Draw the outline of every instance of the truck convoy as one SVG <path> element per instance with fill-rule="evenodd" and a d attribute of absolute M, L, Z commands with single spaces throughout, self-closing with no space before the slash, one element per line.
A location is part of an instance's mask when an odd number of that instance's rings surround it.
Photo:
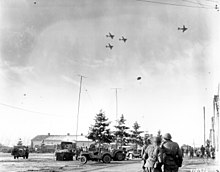
<path fill-rule="evenodd" d="M 91 144 L 89 148 L 85 147 L 85 149 L 77 147 L 75 142 L 65 141 L 61 141 L 57 146 L 55 152 L 55 157 L 56 161 L 73 161 L 73 157 L 76 156 L 76 160 L 78 160 L 79 159 L 82 164 L 88 163 L 86 162 L 90 160 L 93 161 L 101 161 L 104 163 L 109 163 L 113 160 L 114 161 L 121 161 L 125 160 L 126 156 L 126 152 L 122 149 L 119 149 L 113 148 L 108 144 L 102 143 L 104 144 L 96 143 Z M 20 145 L 16 145 L 12 150 L 11 155 L 13 155 L 15 159 L 21 157 L 28 159 L 29 155 L 29 150 L 27 146 Z"/>

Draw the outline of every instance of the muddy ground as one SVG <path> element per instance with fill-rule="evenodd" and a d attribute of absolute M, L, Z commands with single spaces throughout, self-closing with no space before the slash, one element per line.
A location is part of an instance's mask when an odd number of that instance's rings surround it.
<path fill-rule="evenodd" d="M 136 159 L 127 161 L 120 161 L 122 162 L 113 161 L 109 164 L 105 164 L 101 162 L 94 162 L 90 161 L 86 164 L 84 165 L 80 164 L 80 162 L 75 160 L 73 161 L 56 161 L 55 158 L 54 154 L 30 153 L 28 159 L 24 159 L 21 157 L 18 159 L 14 159 L 10 154 L 6 153 L 0 153 L 0 171 L 3 172 L 9 171 L 12 172 L 28 172 L 33 171 L 38 172 L 36 171 L 47 172 L 56 172 L 67 171 L 65 172 L 72 171 L 77 172 L 98 171 L 106 171 L 106 169 L 110 169 L 113 168 L 118 167 L 118 169 L 123 168 L 129 164 L 138 164 L 139 167 L 141 162 L 140 159 Z"/>
<path fill-rule="evenodd" d="M 130 172 L 142 172 L 141 166 L 142 166 L 140 159 L 136 159 L 118 162 L 113 160 L 110 164 L 105 164 L 101 162 L 96 162 L 88 161 L 86 165 L 81 165 L 79 161 L 56 161 L 54 154 L 31 153 L 28 159 L 18 158 L 20 159 L 14 159 L 14 157 L 7 153 L 0 153 L 0 172 L 39 172 L 78 172 L 119 172 L 123 171 Z M 218 166 L 216 160 L 210 159 L 195 158 L 191 159 L 189 157 L 185 157 L 184 159 L 182 168 L 179 169 L 180 172 L 213 172 L 220 171 L 219 164 Z"/>

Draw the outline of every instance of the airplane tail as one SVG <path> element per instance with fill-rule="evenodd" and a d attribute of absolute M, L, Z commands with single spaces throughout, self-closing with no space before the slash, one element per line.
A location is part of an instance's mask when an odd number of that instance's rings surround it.
<path fill-rule="evenodd" d="M 178 27 L 178 30 L 180 30 L 182 29 Z"/>

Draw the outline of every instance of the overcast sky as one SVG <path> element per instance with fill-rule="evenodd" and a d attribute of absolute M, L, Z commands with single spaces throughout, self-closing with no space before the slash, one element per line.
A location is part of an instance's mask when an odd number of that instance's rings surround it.
<path fill-rule="evenodd" d="M 207 138 L 211 127 L 212 103 L 213 97 L 216 93 L 220 75 L 219 64 L 219 55 L 220 27 L 219 13 L 214 8 L 215 4 L 200 0 L 199 2 L 208 5 L 214 9 L 181 7 L 176 6 L 155 4 L 132 0 L 83 0 L 79 1 L 73 0 L 38 0 L 34 1 L 26 0 L 1 1 L 0 46 L 0 113 L 1 118 L 0 133 L 0 142 L 9 145 L 15 144 L 20 137 L 25 144 L 38 134 L 76 134 L 76 120 L 80 78 L 78 73 L 87 77 L 83 78 L 79 119 L 79 133 L 87 134 L 89 128 L 94 122 L 95 115 L 101 108 L 114 126 L 116 114 L 115 88 L 119 88 L 118 93 L 118 117 L 123 113 L 130 128 L 136 120 L 140 125 L 142 130 L 155 134 L 160 129 L 163 133 L 170 132 L 176 142 L 203 145 L 203 106 L 206 106 L 206 116 Z M 202 5 L 180 1 L 167 0 L 163 2 L 175 3 L 181 5 L 200 6 Z M 184 25 L 189 29 L 184 33 L 176 28 Z M 122 35 L 128 39 L 125 43 L 118 40 Z M 108 31 L 115 35 L 114 39 L 107 38 Z M 112 50 L 105 47 L 109 42 L 114 46 Z M 141 76 L 141 80 L 136 79 Z"/>

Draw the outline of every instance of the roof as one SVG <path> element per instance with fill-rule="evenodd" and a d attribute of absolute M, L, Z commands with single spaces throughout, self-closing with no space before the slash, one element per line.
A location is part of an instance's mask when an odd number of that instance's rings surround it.
<path fill-rule="evenodd" d="M 75 141 L 73 137 L 65 135 L 54 135 L 53 137 L 53 135 L 45 139 L 45 141 L 68 141 L 72 142 Z"/>
<path fill-rule="evenodd" d="M 40 141 L 44 140 L 48 137 L 51 137 L 48 135 L 38 135 L 32 139 L 30 140 L 33 141 Z"/>
<path fill-rule="evenodd" d="M 75 142 L 76 140 L 76 135 L 39 135 L 35 137 L 31 140 L 34 141 L 44 141 L 42 140 L 47 141 L 68 141 Z M 85 142 L 91 142 L 91 140 L 90 140 L 84 136 L 80 136 L 82 135 L 78 136 L 77 137 L 77 141 L 82 142 L 82 141 Z"/>

